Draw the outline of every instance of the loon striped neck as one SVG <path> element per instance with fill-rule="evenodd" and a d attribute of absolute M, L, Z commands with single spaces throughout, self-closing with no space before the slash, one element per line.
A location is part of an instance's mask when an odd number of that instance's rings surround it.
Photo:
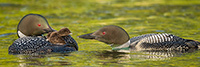
<path fill-rule="evenodd" d="M 19 38 L 26 37 L 26 35 L 24 35 L 21 31 L 17 31 Z"/>
<path fill-rule="evenodd" d="M 119 46 L 111 48 L 113 49 L 111 50 L 129 50 L 130 43 L 130 39 L 129 41 Z M 111 46 L 112 46 L 112 45 L 111 44 Z"/>
<path fill-rule="evenodd" d="M 20 38 L 27 37 L 29 36 L 27 36 L 20 31 L 17 31 L 18 37 Z M 40 36 L 37 37 L 46 37 L 42 35 Z"/>

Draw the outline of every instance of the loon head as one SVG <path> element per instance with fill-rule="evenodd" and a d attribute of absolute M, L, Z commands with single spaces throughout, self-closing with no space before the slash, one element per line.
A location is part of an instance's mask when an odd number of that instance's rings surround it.
<path fill-rule="evenodd" d="M 71 34 L 72 34 L 70 30 L 67 28 L 63 28 L 60 30 L 56 32 L 60 35 L 58 36 L 67 36 Z"/>
<path fill-rule="evenodd" d="M 80 38 L 89 39 L 93 39 L 103 42 L 107 44 L 112 44 L 113 47 L 119 46 L 124 44 L 128 42 L 130 38 L 129 37 L 128 33 L 122 28 L 118 26 L 110 25 L 111 26 L 106 26 L 101 28 L 95 32 L 93 33 L 83 35 L 77 36 Z"/>
<path fill-rule="evenodd" d="M 29 36 L 41 36 L 42 34 L 50 32 L 55 31 L 54 29 L 49 26 L 48 22 L 45 17 L 41 16 L 43 15 L 35 14 L 27 14 L 29 15 L 25 15 L 20 21 L 17 27 L 17 34 L 19 38 Z"/>

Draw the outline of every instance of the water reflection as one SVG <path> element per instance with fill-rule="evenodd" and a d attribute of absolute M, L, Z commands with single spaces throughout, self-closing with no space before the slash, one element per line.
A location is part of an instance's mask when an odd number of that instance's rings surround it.
<path fill-rule="evenodd" d="M 18 62 L 20 67 L 35 66 L 69 66 L 79 64 L 83 64 L 87 62 L 89 62 L 96 61 L 93 63 L 96 63 L 103 64 L 103 65 L 112 63 L 123 64 L 128 64 L 134 62 L 138 62 L 148 60 L 164 60 L 169 59 L 173 57 L 179 57 L 188 53 L 194 52 L 198 49 L 189 49 L 191 50 L 183 51 L 160 51 L 156 50 L 152 51 L 131 51 L 127 52 L 111 51 L 106 50 L 102 51 L 94 51 L 90 52 L 86 51 L 79 51 L 72 54 L 68 53 L 66 54 L 56 53 L 41 55 L 15 55 L 19 58 Z M 80 59 L 78 58 L 80 58 L 86 61 L 80 61 Z M 93 56 L 94 55 L 96 56 Z"/>
<path fill-rule="evenodd" d="M 0 7 L 7 7 L 8 6 L 12 7 L 21 6 L 20 4 L 16 4 L 6 3 L 0 3 Z"/>
<path fill-rule="evenodd" d="M 1 34 L 0 37 L 2 37 L 12 35 L 17 34 L 15 33 L 7 33 L 5 34 Z"/>
<path fill-rule="evenodd" d="M 111 51 L 102 51 L 104 52 L 98 54 L 96 55 L 100 57 L 98 58 L 105 59 L 109 59 L 107 58 L 112 59 L 126 58 L 127 58 L 128 60 L 129 56 L 126 56 L 130 54 L 125 52 Z"/>
<path fill-rule="evenodd" d="M 171 51 L 167 50 L 152 50 L 138 51 L 134 51 L 132 50 L 128 52 L 130 53 L 126 53 L 129 51 L 123 52 L 122 50 L 121 52 L 115 51 L 103 51 L 103 52 L 98 54 L 97 56 L 101 59 L 138 59 L 143 60 L 141 59 L 160 60 L 169 59 L 173 57 L 179 57 L 187 53 L 191 53 L 197 51 L 197 49 L 191 49 L 182 51 L 174 50 L 169 50 Z"/>
<path fill-rule="evenodd" d="M 15 56 L 19 57 L 19 61 L 18 59 L 19 65 L 20 67 L 35 66 L 61 66 L 66 65 L 64 66 L 68 65 L 71 65 L 71 63 L 69 63 L 65 58 L 65 61 L 60 60 L 62 59 L 66 56 L 69 56 L 69 54 L 56 54 L 58 53 L 55 54 L 51 53 L 53 54 L 38 55 L 17 55 Z"/>
<path fill-rule="evenodd" d="M 131 55 L 130 53 L 131 58 L 135 58 L 146 59 L 169 59 L 173 57 L 178 57 L 183 55 L 184 54 L 193 52 L 197 50 L 198 49 L 190 49 L 188 50 L 181 50 L 183 51 L 175 50 L 149 50 L 137 52 L 138 51 L 131 51 Z M 137 54 L 134 54 L 135 53 Z M 138 54 L 139 53 L 141 54 Z"/>

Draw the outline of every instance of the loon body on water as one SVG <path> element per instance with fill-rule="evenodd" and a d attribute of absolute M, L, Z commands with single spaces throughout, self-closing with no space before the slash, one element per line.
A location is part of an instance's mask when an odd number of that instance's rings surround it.
<path fill-rule="evenodd" d="M 50 43 L 48 40 L 47 42 L 45 38 L 37 37 L 26 37 L 20 38 L 14 41 L 12 45 L 9 48 L 9 54 L 45 54 L 53 52 L 64 53 L 69 52 L 76 51 L 78 50 L 78 46 L 75 40 L 69 35 L 70 36 L 66 36 L 65 39 L 67 43 L 63 45 L 59 45 Z"/>
<path fill-rule="evenodd" d="M 64 39 L 64 40 L 66 44 L 62 45 L 54 44 L 49 42 L 43 34 L 55 31 L 54 29 L 50 27 L 46 19 L 46 18 L 41 15 L 37 14 L 29 14 L 25 16 L 24 16 L 19 23 L 17 29 L 17 34 L 19 38 L 13 42 L 11 46 L 10 45 L 9 50 L 8 48 L 9 54 L 40 54 L 44 54 L 54 52 L 62 52 L 60 53 L 67 52 L 76 51 L 78 50 L 78 46 L 76 42 L 70 35 L 61 37 Z"/>
<path fill-rule="evenodd" d="M 165 33 L 159 34 L 147 34 L 135 37 L 134 37 L 130 39 L 128 33 L 122 28 L 118 26 L 110 25 L 111 26 L 106 26 L 101 28 L 95 32 L 93 33 L 83 35 L 79 36 L 79 38 L 90 39 L 94 39 L 103 42 L 107 44 L 110 44 L 113 48 L 113 50 L 117 50 L 126 49 L 139 51 L 146 50 L 181 50 L 185 49 L 198 48 L 198 46 L 200 43 L 200 42 L 192 40 L 180 38 L 180 37 Z"/>

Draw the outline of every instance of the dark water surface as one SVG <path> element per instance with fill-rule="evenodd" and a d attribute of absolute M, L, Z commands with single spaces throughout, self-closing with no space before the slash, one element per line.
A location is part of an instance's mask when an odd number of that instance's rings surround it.
<path fill-rule="evenodd" d="M 93 32 L 101 27 L 108 25 L 117 25 L 123 28 L 129 33 L 130 37 L 132 37 L 144 34 L 155 33 L 170 33 L 186 39 L 190 39 L 200 41 L 200 6 L 200 0 L 0 0 L 0 44 L 0 67 L 33 66 L 70 66 L 74 67 L 87 66 L 102 67 L 100 66 L 117 67 L 127 67 L 140 66 L 144 67 L 149 66 L 165 66 L 186 67 L 190 66 L 199 67 L 200 65 L 200 51 L 192 50 L 188 52 L 166 51 L 155 51 L 135 52 L 133 51 L 129 53 L 120 52 L 116 52 L 110 51 L 111 47 L 101 42 L 94 40 L 88 40 L 77 38 L 78 35 L 80 35 Z M 46 55 L 8 55 L 8 47 L 17 39 L 16 30 L 17 25 L 21 18 L 25 15 L 30 13 L 35 13 L 40 14 L 46 17 L 50 24 L 54 29 L 58 30 L 64 27 L 68 27 L 73 34 L 74 39 L 78 42 L 79 46 L 79 51 L 70 53 L 62 54 L 58 53 L 54 53 Z"/>

